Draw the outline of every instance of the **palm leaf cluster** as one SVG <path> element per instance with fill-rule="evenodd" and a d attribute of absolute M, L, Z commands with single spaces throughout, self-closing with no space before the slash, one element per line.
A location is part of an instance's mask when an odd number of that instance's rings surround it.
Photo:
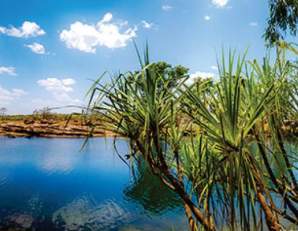
<path fill-rule="evenodd" d="M 286 58 L 286 48 L 278 47 L 275 62 L 267 56 L 260 65 L 257 61 L 248 62 L 245 55 L 237 55 L 231 50 L 227 57 L 223 54 L 218 66 L 219 76 L 218 80 L 206 79 L 199 79 L 191 85 L 187 84 L 188 75 L 186 69 L 180 66 L 172 67 L 163 63 L 149 63 L 148 48 L 142 60 L 138 52 L 141 70 L 117 75 L 110 83 L 103 85 L 100 80 L 96 81 L 90 91 L 89 113 L 98 114 L 104 119 L 103 128 L 119 135 L 128 137 L 131 145 L 131 153 L 125 156 L 128 161 L 145 160 L 153 174 L 157 175 L 165 184 L 179 196 L 189 222 L 190 230 L 219 230 L 223 229 L 236 230 L 262 230 L 265 226 L 270 230 L 280 230 L 297 225 L 298 215 L 297 207 L 298 197 L 298 189 L 296 180 L 297 152 L 289 152 L 284 134 L 285 123 L 297 120 L 297 66 Z"/>

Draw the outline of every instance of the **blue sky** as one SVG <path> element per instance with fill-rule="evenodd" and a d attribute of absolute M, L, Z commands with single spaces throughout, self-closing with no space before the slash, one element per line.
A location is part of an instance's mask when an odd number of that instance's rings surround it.
<path fill-rule="evenodd" d="M 0 18 L 0 107 L 6 107 L 9 114 L 24 113 L 31 113 L 35 109 L 39 109 L 46 106 L 60 106 L 72 104 L 84 104 L 84 96 L 91 83 L 90 79 L 95 79 L 106 70 L 114 73 L 138 68 L 138 63 L 131 39 L 135 38 L 141 49 L 148 39 L 152 60 L 164 60 L 172 64 L 182 64 L 189 68 L 191 73 L 199 73 L 203 75 L 216 73 L 216 56 L 220 53 L 222 46 L 243 50 L 249 47 L 249 57 L 262 58 L 266 51 L 262 36 L 269 13 L 268 6 L 268 1 L 252 0 L 153 0 L 149 1 L 135 0 L 26 0 L 0 0 L 1 13 Z"/>

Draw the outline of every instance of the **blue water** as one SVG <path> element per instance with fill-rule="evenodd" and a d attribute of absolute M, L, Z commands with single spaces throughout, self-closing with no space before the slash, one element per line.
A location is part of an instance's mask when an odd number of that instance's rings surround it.
<path fill-rule="evenodd" d="M 16 230 L 119 230 L 123 231 L 150 230 L 185 230 L 187 226 L 185 217 L 178 198 L 165 187 L 145 169 L 137 170 L 133 173 L 119 158 L 114 151 L 112 139 L 96 138 L 90 139 L 85 148 L 81 150 L 84 139 L 73 139 L 19 138 L 15 139 L 7 138 L 0 138 L 0 229 L 5 230 L 9 228 Z M 128 153 L 128 142 L 124 139 L 119 139 L 116 145 L 120 153 L 124 154 Z"/>

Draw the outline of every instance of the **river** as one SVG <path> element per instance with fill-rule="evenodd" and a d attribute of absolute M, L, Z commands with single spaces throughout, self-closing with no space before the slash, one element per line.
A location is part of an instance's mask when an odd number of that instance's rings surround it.
<path fill-rule="evenodd" d="M 14 139 L 2 137 L 0 141 L 0 229 L 27 230 L 110 230 L 129 231 L 146 230 L 151 231 L 172 230 L 186 230 L 187 223 L 183 210 L 180 206 L 179 199 L 146 170 L 138 171 L 135 176 L 128 166 L 123 163 L 114 151 L 112 138 L 92 138 L 82 150 L 84 139 L 42 138 L 18 138 Z M 127 140 L 119 138 L 116 143 L 120 153 L 125 154 L 129 151 Z"/>

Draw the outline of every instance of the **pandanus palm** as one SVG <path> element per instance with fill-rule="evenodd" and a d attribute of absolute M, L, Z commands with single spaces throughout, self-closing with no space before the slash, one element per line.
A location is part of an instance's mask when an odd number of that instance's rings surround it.
<path fill-rule="evenodd" d="M 266 139 L 264 136 L 264 131 L 261 129 L 254 129 L 254 135 L 258 143 L 259 151 L 261 155 L 271 183 L 275 186 L 276 190 L 280 196 L 284 198 L 284 202 L 294 216 L 297 221 L 298 219 L 298 210 L 295 204 L 298 200 L 298 184 L 293 170 L 294 168 L 293 164 L 295 160 L 286 150 L 285 145 L 285 140 L 281 129 L 289 119 L 297 117 L 297 111 L 295 107 L 295 99 L 297 96 L 295 80 L 293 65 L 285 59 L 285 51 L 278 47 L 277 50 L 277 59 L 275 63 L 271 65 L 269 63 L 269 58 L 265 58 L 262 67 L 256 62 L 251 63 L 255 74 L 257 76 L 260 83 L 255 88 L 260 91 L 266 86 L 273 83 L 277 84 L 278 90 L 272 100 L 272 106 L 267 108 L 266 114 L 264 118 L 266 124 L 268 124 L 266 132 L 270 134 L 270 139 Z"/>
<path fill-rule="evenodd" d="M 273 180 L 270 163 L 273 154 L 267 152 L 268 147 L 264 136 L 263 123 L 271 118 L 272 111 L 276 106 L 276 98 L 280 92 L 283 78 L 263 83 L 257 65 L 246 66 L 245 56 L 239 56 L 235 62 L 235 54 L 231 52 L 227 64 L 223 54 L 222 63 L 219 67 L 219 80 L 215 82 L 207 80 L 197 82 L 190 86 L 184 83 L 187 78 L 186 70 L 180 67 L 175 69 L 150 63 L 147 49 L 143 62 L 140 57 L 141 70 L 118 75 L 110 84 L 102 85 L 97 80 L 91 91 L 90 109 L 92 113 L 100 114 L 101 118 L 105 118 L 104 129 L 109 130 L 129 138 L 132 149 L 132 153 L 126 157 L 142 158 L 147 162 L 152 172 L 160 178 L 164 184 L 180 196 L 188 218 L 191 230 L 196 230 L 198 222 L 205 230 L 214 230 L 222 225 L 228 225 L 232 230 L 240 227 L 245 230 L 249 230 L 252 225 L 257 229 L 261 218 L 265 215 L 267 227 L 271 230 L 277 230 L 281 228 L 279 217 L 283 216 L 293 222 L 291 215 L 281 213 L 271 197 L 272 192 L 279 193 L 288 187 Z M 289 207 L 294 203 L 295 194 L 289 192 L 285 201 Z M 284 172 L 283 176 L 289 177 L 288 172 Z M 223 218 L 225 222 L 220 222 L 218 218 Z"/>
<path fill-rule="evenodd" d="M 215 145 L 219 155 L 218 160 L 221 164 L 214 171 L 220 170 L 220 174 L 214 178 L 223 181 L 223 191 L 229 200 L 230 207 L 228 212 L 231 219 L 230 223 L 233 228 L 236 223 L 234 219 L 236 213 L 235 198 L 239 205 L 239 212 L 243 228 L 247 227 L 248 217 L 248 213 L 247 202 L 254 210 L 254 200 L 258 199 L 265 213 L 267 220 L 267 224 L 271 229 L 279 230 L 279 225 L 276 217 L 265 200 L 270 199 L 269 193 L 266 189 L 262 172 L 262 167 L 259 163 L 259 156 L 251 151 L 252 140 L 250 136 L 256 123 L 264 117 L 264 112 L 271 102 L 276 90 L 275 84 L 268 86 L 262 94 L 254 95 L 254 77 L 246 78 L 242 72 L 245 61 L 245 56 L 239 56 L 235 66 L 235 55 L 230 52 L 227 66 L 223 57 L 222 64 L 219 68 L 220 81 L 216 83 L 212 98 L 210 100 L 208 106 L 203 102 L 200 95 L 194 95 L 190 89 L 186 91 L 187 102 L 184 106 L 186 113 L 192 112 L 188 116 L 191 116 L 196 124 L 203 129 L 205 135 L 211 144 Z"/>
<path fill-rule="evenodd" d="M 179 90 L 182 84 L 185 72 L 182 67 L 177 67 L 174 72 L 165 70 L 161 72 L 156 70 L 155 64 L 149 64 L 148 52 L 145 54 L 144 62 L 140 61 L 142 69 L 136 72 L 129 72 L 124 75 L 120 75 L 109 85 L 102 86 L 97 81 L 91 92 L 92 97 L 90 103 L 91 111 L 102 115 L 105 119 L 105 128 L 119 134 L 129 137 L 133 151 L 131 156 L 140 155 L 146 160 L 150 167 L 152 172 L 158 176 L 164 183 L 178 194 L 184 203 L 186 211 L 191 222 L 192 229 L 195 225 L 192 216 L 194 215 L 204 226 L 207 230 L 215 230 L 214 226 L 210 222 L 194 203 L 188 194 L 181 176 L 181 171 L 172 160 L 179 157 L 174 153 L 179 150 L 171 145 L 167 141 L 174 141 L 177 137 L 181 137 L 181 133 L 176 128 L 178 118 L 177 114 L 179 102 L 178 98 L 181 94 Z M 101 96 L 102 102 L 92 100 L 98 91 Z M 168 137 L 169 133 L 174 136 Z M 176 137 L 172 134 L 176 133 Z"/>
<path fill-rule="evenodd" d="M 292 170 L 293 166 L 283 145 L 284 141 L 281 136 L 279 124 L 274 124 L 274 131 L 261 129 L 264 121 L 271 121 L 279 117 L 274 113 L 282 104 L 285 108 L 289 103 L 287 96 L 291 91 L 285 85 L 290 72 L 288 65 L 278 56 L 277 63 L 272 68 L 267 62 L 261 70 L 255 61 L 251 67 L 246 66 L 246 72 L 243 72 L 244 58 L 239 56 L 235 66 L 234 63 L 235 55 L 230 53 L 227 66 L 223 57 L 222 64 L 219 68 L 220 81 L 215 85 L 212 97 L 206 106 L 202 98 L 202 94 L 194 94 L 193 89 L 189 87 L 186 93 L 186 100 L 184 104 L 184 110 L 203 131 L 210 144 L 215 146 L 218 151 L 220 165 L 216 166 L 220 171 L 219 177 L 214 177 L 215 180 L 223 181 L 222 186 L 223 193 L 230 197 L 229 203 L 230 207 L 231 221 L 232 228 L 237 222 L 233 220 L 236 207 L 240 216 L 240 223 L 243 229 L 248 228 L 249 206 L 255 215 L 255 199 L 258 201 L 265 215 L 268 228 L 272 230 L 278 230 L 282 227 L 279 222 L 277 213 L 282 214 L 276 207 L 271 197 L 272 188 L 270 183 L 273 183 L 276 192 L 283 198 L 284 202 L 294 217 L 288 216 L 287 212 L 283 211 L 284 217 L 294 223 L 297 218 L 296 200 L 297 192 L 295 188 L 296 180 Z M 271 160 L 275 161 L 276 169 L 281 169 L 281 160 L 286 167 L 279 178 L 273 173 L 273 166 Z M 275 135 L 277 131 L 279 151 L 268 147 L 266 142 L 271 144 L 275 142 Z M 292 187 L 286 183 L 279 183 L 284 179 L 293 183 Z M 270 135 L 269 139 L 265 139 L 265 134 Z M 253 149 L 253 144 L 257 145 L 258 149 Z M 239 206 L 233 205 L 236 200 Z"/>

